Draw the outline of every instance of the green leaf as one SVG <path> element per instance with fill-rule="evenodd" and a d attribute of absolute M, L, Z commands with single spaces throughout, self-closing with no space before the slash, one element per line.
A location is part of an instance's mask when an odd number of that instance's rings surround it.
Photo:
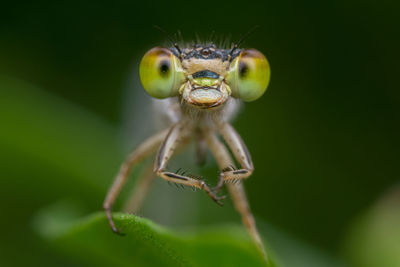
<path fill-rule="evenodd" d="M 117 213 L 114 217 L 115 222 L 126 236 L 120 236 L 112 233 L 109 226 L 104 213 L 100 212 L 77 220 L 71 218 L 74 216 L 72 207 L 54 207 L 50 212 L 43 212 L 36 218 L 35 223 L 37 231 L 60 251 L 75 259 L 77 264 L 101 266 L 277 266 L 273 263 L 266 264 L 263 258 L 242 227 L 230 225 L 226 225 L 218 227 L 203 228 L 202 230 L 180 231 L 172 231 L 164 228 L 146 219 L 131 215 Z M 66 214 L 55 214 L 56 209 L 66 211 Z"/>
<path fill-rule="evenodd" d="M 113 176 L 116 168 L 121 160 L 121 152 L 119 148 L 116 129 L 92 113 L 85 109 L 47 92 L 31 84 L 6 77 L 0 76 L 0 119 L 2 126 L 0 133 L 0 155 L 6 162 L 5 166 L 12 174 L 17 170 L 29 174 L 28 166 L 37 170 L 44 170 L 43 177 L 39 176 L 40 182 L 28 178 L 26 182 L 32 185 L 49 182 L 53 183 L 56 178 L 48 175 L 49 169 L 58 174 L 62 174 L 63 180 L 59 179 L 55 185 L 74 185 L 78 184 L 96 192 L 103 192 L 105 187 L 110 183 L 109 178 Z M 2 182 L 11 186 L 14 177 L 7 175 Z M 23 158 L 24 162 L 7 159 L 11 154 L 18 158 Z"/>
<path fill-rule="evenodd" d="M 277 259 L 279 259 L 279 266 L 294 267 L 347 267 L 348 265 L 340 259 L 336 258 L 322 250 L 322 249 L 295 238 L 291 234 L 280 229 L 259 219 L 257 220 L 257 224 L 263 236 L 267 237 L 270 245 L 276 253 Z"/>
<path fill-rule="evenodd" d="M 52 266 L 58 265 L 47 255 L 47 249 L 37 242 L 37 238 L 28 227 L 31 216 L 37 213 L 37 209 L 57 199 L 68 198 L 82 201 L 86 208 L 98 209 L 101 205 L 105 192 L 122 160 L 122 151 L 118 136 L 117 128 L 88 110 L 40 88 L 30 83 L 0 75 L 0 162 L 1 167 L 0 184 L 0 202 L 4 204 L 2 210 L 5 219 L 0 222 L 0 229 L 8 229 L 0 237 L 0 266 L 24 266 L 29 265 Z M 24 257 L 20 257 L 21 251 L 24 251 Z"/>
<path fill-rule="evenodd" d="M 350 229 L 348 237 L 346 241 L 345 251 L 353 266 L 362 267 L 395 267 L 400 266 L 400 187 L 397 187 L 375 203 L 371 208 L 356 220 Z"/>

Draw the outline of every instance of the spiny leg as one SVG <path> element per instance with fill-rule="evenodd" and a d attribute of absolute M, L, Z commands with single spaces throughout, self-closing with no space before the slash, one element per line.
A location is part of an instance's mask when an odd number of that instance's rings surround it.
<path fill-rule="evenodd" d="M 147 163 L 142 172 L 138 178 L 135 182 L 133 189 L 130 195 L 123 208 L 123 211 L 129 213 L 134 214 L 138 212 L 142 206 L 144 200 L 149 191 L 151 185 L 155 178 L 156 177 L 154 173 L 152 164 Z"/>
<path fill-rule="evenodd" d="M 205 191 L 214 201 L 220 205 L 222 205 L 221 200 L 225 197 L 218 197 L 209 187 L 205 182 L 199 179 L 196 179 L 184 174 L 180 174 L 177 172 L 170 172 L 166 170 L 167 164 L 174 152 L 177 146 L 183 139 L 187 138 L 189 129 L 185 126 L 187 122 L 182 122 L 173 126 L 170 130 L 159 150 L 155 160 L 154 170 L 158 176 L 170 182 L 201 189 Z"/>
<path fill-rule="evenodd" d="M 134 214 L 138 212 L 140 209 L 147 194 L 148 194 L 150 187 L 156 176 L 154 172 L 153 167 L 154 163 L 152 164 L 146 162 L 144 168 L 135 182 L 133 189 L 127 201 L 126 201 L 122 210 L 125 212 Z M 188 144 L 185 142 L 181 142 L 178 147 L 178 152 L 183 149 Z"/>
<path fill-rule="evenodd" d="M 117 197 L 125 184 L 134 165 L 138 163 L 146 157 L 155 152 L 164 139 L 168 132 L 168 130 L 165 130 L 149 138 L 133 151 L 132 151 L 123 164 L 122 164 L 118 173 L 114 180 L 114 181 L 108 192 L 104 202 L 103 207 L 106 213 L 107 218 L 112 229 L 115 233 L 119 233 L 112 219 L 112 215 L 111 213 L 112 207 Z"/>
<path fill-rule="evenodd" d="M 231 183 L 227 184 L 228 189 L 233 201 L 236 210 L 240 213 L 242 217 L 242 221 L 250 235 L 260 251 L 263 255 L 266 261 L 268 261 L 266 252 L 260 235 L 257 229 L 256 225 L 255 220 L 251 212 L 247 199 L 243 185 L 241 181 L 235 184 Z M 234 163 L 230 154 L 228 150 L 222 142 L 218 138 L 216 134 L 212 131 L 206 130 L 206 137 L 207 143 L 217 162 L 221 170 L 232 167 Z"/>
<path fill-rule="evenodd" d="M 247 148 L 239 134 L 236 131 L 230 124 L 226 122 L 222 122 L 217 126 L 220 132 L 238 161 L 242 167 L 241 169 L 236 169 L 233 165 L 225 166 L 220 174 L 218 184 L 215 189 L 217 191 L 222 187 L 224 183 L 230 181 L 234 182 L 240 180 L 248 178 L 253 172 L 254 168 L 252 160 Z"/>

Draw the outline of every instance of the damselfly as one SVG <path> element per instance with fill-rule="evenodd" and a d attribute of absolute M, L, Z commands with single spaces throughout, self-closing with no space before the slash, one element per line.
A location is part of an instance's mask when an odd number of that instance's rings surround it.
<path fill-rule="evenodd" d="M 250 210 L 242 182 L 252 174 L 254 169 L 251 157 L 244 142 L 229 122 L 238 107 L 237 99 L 249 102 L 260 98 L 266 90 L 270 79 L 270 69 L 268 61 L 262 53 L 254 49 L 242 49 L 239 42 L 229 49 L 218 48 L 215 44 L 197 44 L 190 46 L 181 46 L 173 42 L 172 47 L 156 47 L 148 51 L 141 60 L 139 71 L 141 82 L 145 90 L 152 98 L 167 99 L 162 102 L 171 124 L 168 128 L 150 137 L 142 143 L 130 154 L 122 165 L 104 201 L 104 208 L 111 227 L 115 233 L 120 233 L 113 221 L 111 211 L 116 198 L 127 180 L 133 166 L 155 152 L 154 167 L 152 171 L 158 176 L 166 181 L 203 190 L 212 200 L 221 205 L 224 197 L 218 196 L 219 190 L 226 185 L 237 211 L 241 214 L 243 223 L 261 252 L 265 254 L 263 244 L 257 229 L 254 218 Z M 176 149 L 191 141 L 201 143 L 206 145 L 213 155 L 220 169 L 218 184 L 213 188 L 199 176 L 189 175 L 182 171 L 170 171 L 167 166 Z M 136 191 L 136 199 L 140 204 L 151 181 L 152 173 L 147 173 L 142 179 Z M 232 158 L 230 151 L 233 155 L 240 167 L 236 167 L 235 162 Z M 227 148 L 220 137 L 226 142 Z"/>

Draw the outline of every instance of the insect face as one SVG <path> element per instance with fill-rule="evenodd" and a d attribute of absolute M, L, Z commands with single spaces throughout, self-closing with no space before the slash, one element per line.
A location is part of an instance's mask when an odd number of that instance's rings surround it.
<path fill-rule="evenodd" d="M 147 52 L 143 58 L 140 65 L 140 76 L 143 86 L 148 94 L 156 98 L 165 98 L 169 97 L 180 96 L 182 101 L 196 108 L 207 109 L 218 107 L 225 103 L 229 97 L 239 98 L 245 101 L 252 101 L 261 97 L 266 90 L 270 79 L 270 69 L 268 61 L 262 53 L 254 49 L 238 49 L 233 54 L 231 50 L 221 49 L 217 49 L 214 44 L 206 46 L 196 45 L 192 48 L 188 48 L 184 49 L 178 53 L 176 49 L 172 48 L 168 48 L 156 47 Z"/>

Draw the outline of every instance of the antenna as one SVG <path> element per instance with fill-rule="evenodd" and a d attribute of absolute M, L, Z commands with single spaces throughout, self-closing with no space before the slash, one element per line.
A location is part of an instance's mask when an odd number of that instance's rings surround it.
<path fill-rule="evenodd" d="M 179 55 L 183 54 L 182 53 L 182 52 L 177 42 L 175 41 L 174 40 L 168 32 L 159 26 L 158 25 L 154 25 L 154 29 L 155 28 L 162 32 L 172 44 L 178 51 Z"/>
<path fill-rule="evenodd" d="M 238 42 L 235 43 L 233 47 L 229 53 L 232 59 L 233 53 L 237 48 L 238 50 L 238 48 L 245 39 L 259 27 L 259 25 L 256 25 L 254 26 L 244 34 L 241 37 Z"/>

